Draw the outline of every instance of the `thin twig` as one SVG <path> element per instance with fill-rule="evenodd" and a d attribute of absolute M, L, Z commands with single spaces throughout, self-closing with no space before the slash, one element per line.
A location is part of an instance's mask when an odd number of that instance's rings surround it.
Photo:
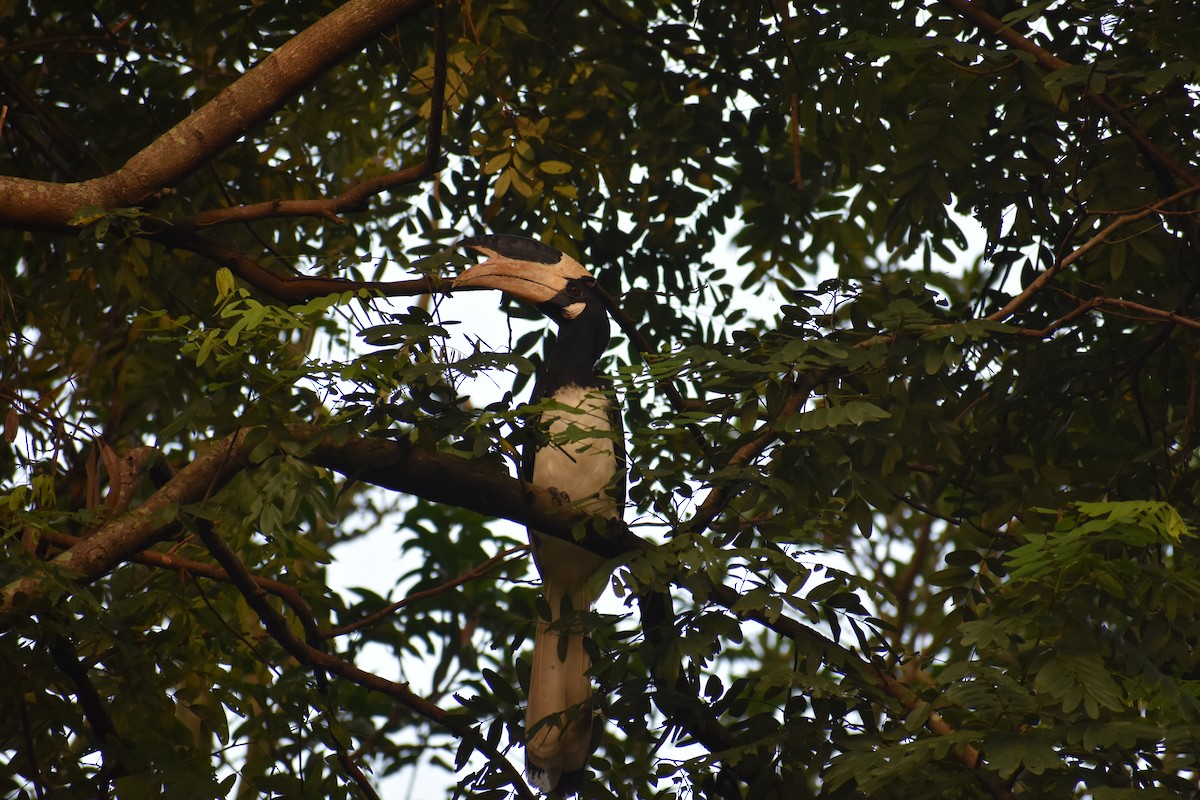
<path fill-rule="evenodd" d="M 534 800 L 534 796 L 521 775 L 500 751 L 475 729 L 452 718 L 449 713 L 410 690 L 406 685 L 393 682 L 375 675 L 299 639 L 292 631 L 285 618 L 265 600 L 265 592 L 256 585 L 252 575 L 231 548 L 211 527 L 206 520 L 195 519 L 197 533 L 217 562 L 223 567 L 271 636 L 291 655 L 303 664 L 329 672 L 370 690 L 389 696 L 423 717 L 441 725 L 460 738 L 468 740 L 478 750 L 486 755 L 494 765 L 508 777 L 517 795 L 528 800 Z"/>
<path fill-rule="evenodd" d="M 1200 330 L 1200 320 L 1161 309 L 1155 308 L 1133 301 L 1116 298 L 1100 297 L 1092 301 L 1102 309 L 1106 307 L 1118 308 L 1137 312 L 1161 321 L 1177 324 L 1194 329 Z"/>
<path fill-rule="evenodd" d="M 483 576 L 518 552 L 524 554 L 530 549 L 528 545 L 513 546 L 490 558 L 463 574 L 440 585 L 416 592 L 358 621 L 328 631 L 320 632 L 320 638 L 325 639 L 335 638 L 371 625 L 378 621 L 391 615 L 408 605 L 444 593 L 450 589 Z"/>
<path fill-rule="evenodd" d="M 224 570 L 214 565 L 152 550 L 147 550 L 130 556 L 129 560 L 146 566 L 173 571 L 218 582 L 232 584 L 233 580 Z M 295 587 L 274 579 L 252 576 L 258 588 L 283 600 L 297 615 L 300 619 L 311 618 L 311 609 Z M 50 530 L 38 531 L 41 539 L 63 548 L 69 548 L 83 542 L 85 538 Z M 312 632 L 320 636 L 315 627 Z"/>
<path fill-rule="evenodd" d="M 1001 309 L 988 315 L 983 319 L 996 322 L 1004 321 L 1022 308 L 1058 274 L 1087 253 L 1104 243 L 1110 235 L 1124 226 L 1158 212 L 1163 208 L 1200 191 L 1200 184 L 1194 184 L 1137 211 L 1117 216 L 1107 225 L 1081 245 L 1062 258 L 1032 281 L 1024 290 L 1014 297 Z"/>
<path fill-rule="evenodd" d="M 726 467 L 740 467 L 752 463 L 779 435 L 776 423 L 793 415 L 801 409 L 814 388 L 830 378 L 834 372 L 832 367 L 803 373 L 795 381 L 774 422 L 761 426 L 752 438 L 744 444 L 729 458 Z M 697 534 L 708 528 L 724 509 L 733 496 L 734 488 L 732 484 L 712 487 L 698 507 L 690 520 L 681 526 L 675 533 Z"/>

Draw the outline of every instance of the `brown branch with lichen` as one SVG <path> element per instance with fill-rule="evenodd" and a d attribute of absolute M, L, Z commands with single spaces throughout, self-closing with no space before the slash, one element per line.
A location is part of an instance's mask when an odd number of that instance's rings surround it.
<path fill-rule="evenodd" d="M 116 171 L 94 179 L 68 183 L 55 183 L 0 175 L 0 226 L 70 231 L 70 221 L 81 209 L 93 206 L 107 209 L 136 206 L 151 196 L 178 183 L 274 113 L 317 78 L 360 49 L 388 27 L 408 19 L 432 5 L 432 0 L 350 0 L 289 40 L 196 111 L 150 143 Z"/>

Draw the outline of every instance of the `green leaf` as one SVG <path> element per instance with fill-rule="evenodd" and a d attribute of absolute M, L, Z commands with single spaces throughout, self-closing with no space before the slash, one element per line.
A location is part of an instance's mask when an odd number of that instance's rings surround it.
<path fill-rule="evenodd" d="M 990 766 L 1004 779 L 1010 778 L 1021 769 L 1037 776 L 1062 766 L 1062 760 L 1055 750 L 1053 739 L 1044 731 L 1030 730 L 1022 733 L 1015 733 L 1000 731 L 988 735 L 985 741 L 985 748 Z"/>
<path fill-rule="evenodd" d="M 548 160 L 539 163 L 539 168 L 544 172 L 550 175 L 563 175 L 568 173 L 572 170 L 572 166 L 568 163 L 562 161 Z"/>

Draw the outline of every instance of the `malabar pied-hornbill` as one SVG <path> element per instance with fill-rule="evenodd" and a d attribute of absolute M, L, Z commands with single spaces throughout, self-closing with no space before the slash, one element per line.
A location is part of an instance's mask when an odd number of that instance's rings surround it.
<path fill-rule="evenodd" d="M 597 374 L 596 365 L 610 341 L 609 317 L 593 276 L 577 261 L 553 247 L 521 236 L 490 235 L 464 239 L 459 243 L 487 256 L 487 260 L 464 271 L 453 283 L 454 288 L 483 287 L 498 289 L 537 307 L 558 325 L 558 337 L 547 346 L 541 370 L 536 379 L 532 402 L 554 401 L 541 417 L 551 441 L 526 446 L 522 477 L 538 486 L 552 488 L 592 514 L 618 518 L 622 514 L 625 486 L 620 416 L 612 401 L 609 381 Z M 544 792 L 571 791 L 591 751 L 592 723 L 590 665 L 580 624 L 571 620 L 575 612 L 586 612 L 595 600 L 591 578 L 605 559 L 571 543 L 530 529 L 529 536 L 550 618 L 537 621 L 526 721 L 526 771 L 531 782 Z"/>

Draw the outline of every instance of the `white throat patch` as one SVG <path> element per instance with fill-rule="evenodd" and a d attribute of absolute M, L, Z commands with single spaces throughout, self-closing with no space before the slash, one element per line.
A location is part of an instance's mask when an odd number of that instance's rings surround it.
<path fill-rule="evenodd" d="M 564 317 L 568 319 L 575 319 L 582 313 L 585 307 L 585 303 L 581 302 L 577 302 L 564 307 L 562 312 Z"/>

